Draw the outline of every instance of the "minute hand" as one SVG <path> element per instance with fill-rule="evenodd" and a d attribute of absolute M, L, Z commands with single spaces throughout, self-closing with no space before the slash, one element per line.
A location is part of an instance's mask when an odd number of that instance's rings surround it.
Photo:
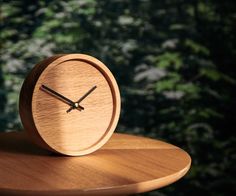
<path fill-rule="evenodd" d="M 53 95 L 57 97 L 58 98 L 72 107 L 74 107 L 75 103 L 71 100 L 62 95 L 48 87 L 44 85 L 41 86 L 41 87 L 44 91 L 48 92 Z M 78 105 L 78 108 L 83 110 L 84 108 L 82 106 Z"/>
<path fill-rule="evenodd" d="M 76 102 L 75 103 L 75 104 L 79 104 L 81 102 L 91 93 L 98 87 L 96 85 L 94 86 L 86 93 Z M 72 105 L 67 111 L 67 113 L 71 111 L 74 107 Z"/>

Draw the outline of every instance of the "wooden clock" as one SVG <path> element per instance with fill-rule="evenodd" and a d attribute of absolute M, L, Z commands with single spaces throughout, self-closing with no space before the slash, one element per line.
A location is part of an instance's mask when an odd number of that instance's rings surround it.
<path fill-rule="evenodd" d="M 25 129 L 29 134 L 35 143 L 46 149 L 66 155 L 76 156 L 83 155 L 93 152 L 99 148 L 108 141 L 114 131 L 118 121 L 120 112 L 120 95 L 117 83 L 111 72 L 102 62 L 95 58 L 84 54 L 69 54 L 65 55 L 56 55 L 45 60 L 36 65 L 28 75 L 24 82 L 20 93 L 19 110 L 22 123 Z"/>

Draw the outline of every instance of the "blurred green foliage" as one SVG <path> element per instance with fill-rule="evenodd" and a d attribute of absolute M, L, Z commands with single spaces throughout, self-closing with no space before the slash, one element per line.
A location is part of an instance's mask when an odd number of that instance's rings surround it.
<path fill-rule="evenodd" d="M 58 1 L 54 0 L 42 1 L 21 0 L 23 1 L 1 1 L 1 30 L 0 104 L 0 131 L 9 131 L 21 128 L 18 112 L 18 97 L 21 85 L 26 75 L 37 62 L 56 53 L 84 53 L 92 55 L 100 59 L 111 69 L 118 81 L 122 97 L 122 111 L 118 131 L 158 138 L 162 139 L 182 147 L 190 153 L 193 160 L 191 170 L 185 178 L 168 187 L 149 193 L 149 195 L 229 195 L 231 191 L 235 191 L 236 180 L 234 175 L 236 155 L 235 151 L 236 93 L 236 47 L 236 2 L 232 0 L 222 1 L 204 0 L 116 0 L 112 1 L 100 0 L 64 0 Z"/>

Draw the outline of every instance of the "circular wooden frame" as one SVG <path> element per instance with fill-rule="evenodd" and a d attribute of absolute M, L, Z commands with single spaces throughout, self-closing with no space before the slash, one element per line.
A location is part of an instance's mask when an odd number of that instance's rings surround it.
<path fill-rule="evenodd" d="M 22 87 L 20 94 L 19 107 L 19 111 L 22 123 L 25 129 L 36 144 L 40 145 L 42 147 L 55 152 L 66 155 L 75 156 L 83 155 L 91 153 L 98 149 L 102 146 L 108 141 L 115 129 L 119 119 L 121 103 L 119 90 L 118 86 L 114 77 L 110 71 L 102 62 L 95 58 L 88 55 L 82 54 L 69 54 L 65 55 L 57 55 L 49 58 L 37 64 L 28 75 L 25 80 Z M 111 120 L 107 129 L 102 137 L 96 142 L 88 148 L 77 151 L 69 151 L 57 149 L 48 144 L 47 139 L 43 137 L 39 130 L 35 121 L 35 114 L 37 112 L 34 106 L 34 95 L 38 88 L 38 82 L 48 71 L 56 66 L 68 61 L 76 61 L 78 60 L 87 63 L 99 70 L 106 80 L 109 85 L 111 91 L 113 104 L 113 108 Z"/>

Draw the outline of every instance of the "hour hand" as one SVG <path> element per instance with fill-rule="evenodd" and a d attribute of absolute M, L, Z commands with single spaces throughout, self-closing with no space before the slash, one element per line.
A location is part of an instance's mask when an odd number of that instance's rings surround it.
<path fill-rule="evenodd" d="M 81 102 L 91 93 L 98 87 L 96 85 L 94 86 L 88 91 L 76 102 L 74 103 L 77 105 L 79 105 L 80 101 Z M 72 106 L 67 110 L 67 113 L 71 111 L 71 110 L 75 108 Z"/>
<path fill-rule="evenodd" d="M 76 108 L 80 110 L 84 110 L 84 107 L 83 107 L 78 104 L 77 104 L 71 100 L 62 95 L 48 87 L 44 85 L 41 85 L 41 89 L 46 92 L 54 96 L 67 104 L 74 108 Z"/>

